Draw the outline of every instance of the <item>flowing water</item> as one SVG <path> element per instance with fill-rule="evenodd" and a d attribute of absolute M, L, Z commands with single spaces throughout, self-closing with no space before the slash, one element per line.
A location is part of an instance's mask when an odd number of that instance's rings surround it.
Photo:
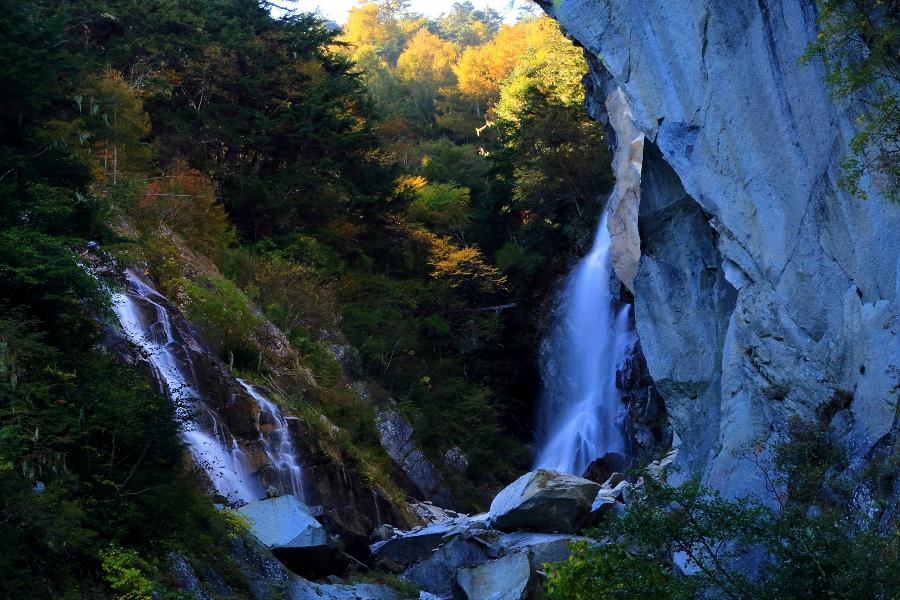
<path fill-rule="evenodd" d="M 623 412 L 621 393 L 616 386 L 616 370 L 623 364 L 628 347 L 634 342 L 634 334 L 629 327 L 630 305 L 618 302 L 610 293 L 610 279 L 612 271 L 607 216 L 605 211 L 598 227 L 591 252 L 576 267 L 567 280 L 559 301 L 558 325 L 542 345 L 543 389 L 538 425 L 539 452 L 536 466 L 581 475 L 592 461 L 611 451 L 624 455 L 625 445 L 621 427 Z"/>
<path fill-rule="evenodd" d="M 174 335 L 172 321 L 165 298 L 135 273 L 127 270 L 127 290 L 112 294 L 113 309 L 119 320 L 124 337 L 142 350 L 160 383 L 173 402 L 182 437 L 187 444 L 196 463 L 204 469 L 218 493 L 233 503 L 245 503 L 267 496 L 258 470 L 254 471 L 246 453 L 222 424 L 220 418 L 203 397 L 191 357 L 196 348 L 187 348 Z M 295 455 L 286 420 L 279 409 L 257 389 L 241 380 L 237 380 L 256 401 L 259 407 L 257 422 L 259 441 L 269 461 L 269 473 L 274 469 L 276 482 L 269 482 L 283 493 L 291 493 L 303 500 L 302 472 Z"/>
<path fill-rule="evenodd" d="M 263 395 L 253 386 L 241 379 L 237 380 L 257 402 L 260 409 L 256 425 L 260 435 L 260 441 L 271 466 L 275 469 L 277 481 L 275 486 L 286 493 L 292 494 L 299 499 L 304 499 L 302 479 L 302 468 L 298 463 L 287 421 L 277 405 Z"/>

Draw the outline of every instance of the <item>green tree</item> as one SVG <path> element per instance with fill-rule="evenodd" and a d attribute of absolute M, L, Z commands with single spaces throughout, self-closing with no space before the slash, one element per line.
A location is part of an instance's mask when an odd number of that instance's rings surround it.
<path fill-rule="evenodd" d="M 459 241 L 464 242 L 464 231 L 469 219 L 469 205 L 470 193 L 468 189 L 450 184 L 427 184 L 419 191 L 416 199 L 410 205 L 407 212 L 410 219 L 428 226 L 434 232 L 445 235 L 450 234 L 454 235 Z"/>
<path fill-rule="evenodd" d="M 896 200 L 900 197 L 900 82 L 900 3 L 896 0 L 818 0 L 818 21 L 820 29 L 817 41 L 810 45 L 803 59 L 807 62 L 818 57 L 825 63 L 827 80 L 836 96 L 848 96 L 862 103 L 865 109 L 857 118 L 860 130 L 850 142 L 850 154 L 843 162 L 845 176 L 841 183 L 852 192 L 865 197 L 862 181 L 864 176 L 873 175 L 884 178 L 889 198 Z"/>
<path fill-rule="evenodd" d="M 598 543 L 576 544 L 571 560 L 550 567 L 549 586 L 550 598 L 618 598 L 645 597 L 649 590 L 660 599 L 692 598 L 699 594 L 747 600 L 818 598 L 895 598 L 900 592 L 900 538 L 894 525 L 881 526 L 872 518 L 854 511 L 846 501 L 810 496 L 811 489 L 835 488 L 834 471 L 826 467 L 835 456 L 819 424 L 795 422 L 791 440 L 776 450 L 775 473 L 761 466 L 763 476 L 775 489 L 789 491 L 777 497 L 778 510 L 747 500 L 729 501 L 693 480 L 676 487 L 648 475 L 634 491 L 624 517 L 610 517 L 596 533 Z M 590 590 L 602 590 L 595 597 Z"/>
<path fill-rule="evenodd" d="M 499 30 L 503 21 L 503 16 L 493 9 L 477 10 L 470 0 L 454 3 L 449 10 L 437 19 L 437 25 L 442 36 L 453 41 L 462 47 L 473 46 L 483 44 L 493 37 Z"/>

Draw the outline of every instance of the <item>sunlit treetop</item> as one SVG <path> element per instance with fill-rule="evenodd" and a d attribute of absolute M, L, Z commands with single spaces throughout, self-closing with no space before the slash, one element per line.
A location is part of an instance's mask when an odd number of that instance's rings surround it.
<path fill-rule="evenodd" d="M 524 20 L 512 26 L 506 25 L 502 26 L 497 35 L 486 44 L 466 49 L 454 69 L 458 80 L 459 90 L 461 94 L 485 105 L 492 105 L 499 97 L 500 88 L 524 55 L 546 46 L 553 40 L 559 40 L 571 46 L 561 35 L 557 23 L 547 18 Z"/>

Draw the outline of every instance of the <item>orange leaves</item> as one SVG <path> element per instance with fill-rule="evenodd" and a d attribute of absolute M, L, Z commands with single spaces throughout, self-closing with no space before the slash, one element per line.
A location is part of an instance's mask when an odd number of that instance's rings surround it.
<path fill-rule="evenodd" d="M 396 191 L 400 194 L 417 193 L 424 189 L 428 183 L 424 177 L 420 176 L 413 176 L 405 175 L 398 178 L 395 184 Z"/>
<path fill-rule="evenodd" d="M 215 260 L 220 257 L 223 250 L 236 240 L 236 235 L 224 209 L 216 200 L 216 189 L 213 181 L 196 170 L 190 169 L 184 161 L 177 161 L 167 174 L 154 180 L 147 188 L 137 207 L 137 216 L 143 227 L 153 229 L 168 228 L 183 236 L 188 245 Z"/>
<path fill-rule="evenodd" d="M 498 98 L 501 85 L 511 73 L 526 52 L 542 47 L 551 37 L 560 35 L 558 26 L 548 18 L 523 21 L 512 26 L 504 25 L 495 37 L 484 45 L 467 48 L 453 68 L 459 83 L 459 90 L 462 94 L 482 103 L 491 104 Z"/>
<path fill-rule="evenodd" d="M 429 253 L 428 263 L 432 268 L 431 277 L 437 280 L 446 282 L 451 288 L 464 290 L 471 293 L 484 293 L 489 294 L 508 290 L 508 280 L 498 269 L 488 263 L 478 247 L 474 246 L 457 247 L 446 237 L 439 236 L 423 229 L 410 229 L 408 233 L 419 243 L 426 247 Z"/>

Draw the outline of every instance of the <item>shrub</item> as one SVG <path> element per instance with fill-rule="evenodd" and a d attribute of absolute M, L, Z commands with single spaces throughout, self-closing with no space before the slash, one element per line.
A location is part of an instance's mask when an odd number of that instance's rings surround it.
<path fill-rule="evenodd" d="M 900 97 L 897 86 L 900 75 L 900 3 L 896 0 L 818 0 L 820 30 L 817 40 L 809 46 L 801 61 L 808 62 L 815 58 L 821 59 L 825 65 L 827 81 L 836 97 L 851 96 L 862 103 L 866 109 L 857 116 L 859 131 L 849 142 L 849 154 L 841 164 L 846 171 L 840 185 L 865 199 L 861 183 L 864 176 L 871 174 L 883 176 L 887 183 L 888 198 L 900 201 Z"/>
<path fill-rule="evenodd" d="M 268 318 L 283 331 L 290 340 L 295 341 L 295 337 L 322 329 L 336 329 L 336 310 L 330 284 L 309 267 L 297 263 L 285 258 L 279 253 L 258 254 L 248 250 L 241 249 L 230 253 L 226 270 L 232 278 L 263 311 Z"/>
<path fill-rule="evenodd" d="M 580 541 L 572 544 L 572 554 L 566 562 L 553 565 L 548 573 L 547 588 L 549 597 L 570 600 L 686 600 L 693 597 L 693 589 L 680 580 L 673 567 L 631 556 L 622 545 L 597 545 L 587 541 Z"/>
<path fill-rule="evenodd" d="M 239 361 L 250 360 L 255 355 L 251 343 L 253 331 L 262 324 L 262 320 L 254 311 L 248 299 L 238 287 L 227 279 L 219 278 L 200 277 L 195 281 L 184 280 L 184 288 L 189 298 L 187 309 L 188 317 L 200 327 L 207 342 L 233 365 L 236 357 Z"/>
<path fill-rule="evenodd" d="M 116 547 L 112 547 L 101 553 L 101 563 L 106 581 L 119 600 L 151 600 L 153 596 L 154 586 L 147 574 L 151 566 L 139 556 L 136 552 Z"/>
<path fill-rule="evenodd" d="M 463 239 L 464 229 L 469 219 L 470 189 L 455 185 L 443 183 L 432 183 L 418 190 L 416 199 L 410 204 L 407 213 L 411 220 L 424 224 L 437 233 L 446 235 L 451 234 L 459 239 Z"/>
<path fill-rule="evenodd" d="M 778 512 L 747 500 L 725 501 L 717 492 L 692 481 L 676 487 L 645 477 L 624 517 L 610 519 L 594 535 L 599 545 L 575 544 L 571 560 L 550 566 L 548 590 L 551 598 L 643 598 L 676 599 L 692 597 L 700 590 L 712 597 L 750 600 L 816 598 L 854 598 L 891 599 L 900 595 L 900 537 L 895 529 L 880 535 L 873 520 L 838 506 L 821 508 L 787 501 Z M 759 573 L 754 579 L 744 574 L 758 569 Z M 647 589 L 654 590 L 650 596 L 643 596 Z"/>

